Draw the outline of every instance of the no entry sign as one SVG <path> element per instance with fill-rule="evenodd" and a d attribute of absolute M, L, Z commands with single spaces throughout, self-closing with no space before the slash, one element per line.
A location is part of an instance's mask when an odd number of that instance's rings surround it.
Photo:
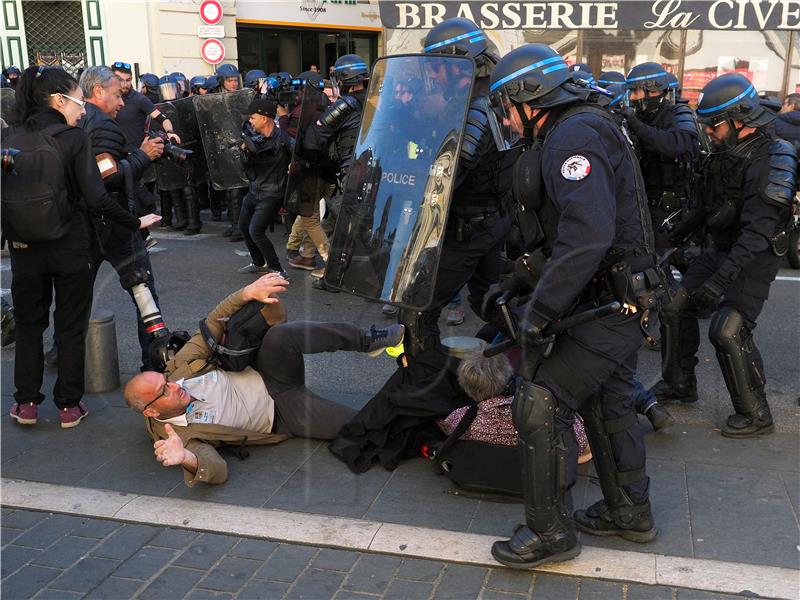
<path fill-rule="evenodd" d="M 205 0 L 201 3 L 199 11 L 201 19 L 208 25 L 216 25 L 223 19 L 223 10 L 219 0 Z"/>
<path fill-rule="evenodd" d="M 221 41 L 215 38 L 211 38 L 204 41 L 201 46 L 201 56 L 203 60 L 212 65 L 218 64 L 224 60 L 225 54 L 225 48 Z"/>

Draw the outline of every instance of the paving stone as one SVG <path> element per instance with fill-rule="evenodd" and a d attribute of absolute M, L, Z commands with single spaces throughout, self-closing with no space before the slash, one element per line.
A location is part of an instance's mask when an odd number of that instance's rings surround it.
<path fill-rule="evenodd" d="M 66 535 L 75 528 L 80 521 L 80 518 L 64 515 L 53 515 L 45 520 L 41 521 L 14 540 L 15 545 L 27 546 L 41 549 L 45 549 Z"/>
<path fill-rule="evenodd" d="M 321 550 L 311 565 L 313 568 L 336 571 L 349 572 L 361 554 L 357 552 L 325 548 Z"/>
<path fill-rule="evenodd" d="M 0 546 L 5 546 L 13 541 L 17 537 L 25 531 L 21 529 L 12 528 L 8 527 L 0 527 Z"/>
<path fill-rule="evenodd" d="M 521 594 L 517 594 L 490 589 L 485 589 L 480 597 L 483 600 L 526 600 L 528 596 Z"/>
<path fill-rule="evenodd" d="M 267 560 L 274 550 L 279 546 L 279 542 L 273 542 L 265 540 L 249 539 L 241 539 L 233 549 L 227 554 L 234 556 L 264 561 Z"/>
<path fill-rule="evenodd" d="M 267 599 L 272 600 L 276 600 L 284 597 L 289 588 L 290 583 L 253 579 L 238 593 L 237 598 L 240 600 L 262 600 Z"/>
<path fill-rule="evenodd" d="M 534 584 L 532 596 L 533 600 L 560 600 L 565 599 L 574 600 L 577 596 L 578 592 L 577 587 L 578 580 L 573 578 L 543 574 L 536 574 L 534 580 Z"/>
<path fill-rule="evenodd" d="M 527 594 L 532 584 L 533 575 L 531 572 L 506 570 L 504 569 L 492 569 L 487 587 L 496 590 L 507 592 L 523 594 Z"/>
<path fill-rule="evenodd" d="M 415 581 L 399 579 L 393 579 L 390 583 L 383 598 L 387 600 L 427 600 L 431 595 L 434 584 L 429 582 Z"/>
<path fill-rule="evenodd" d="M 621 583 L 589 579 L 581 579 L 579 600 L 624 600 L 623 588 Z"/>
<path fill-rule="evenodd" d="M 120 563 L 116 560 L 93 557 L 89 557 L 81 560 L 66 571 L 51 584 L 50 587 L 69 591 L 84 592 L 88 592 L 98 585 L 110 575 L 117 567 Z"/>
<path fill-rule="evenodd" d="M 276 581 L 293 582 L 315 556 L 317 549 L 303 546 L 296 546 L 281 544 L 272 554 L 264 566 L 258 571 L 254 577 L 258 579 L 267 579 Z"/>
<path fill-rule="evenodd" d="M 127 524 L 118 530 L 110 537 L 105 540 L 102 544 L 92 551 L 92 556 L 122 560 L 127 559 L 134 554 L 144 545 L 158 533 L 158 528 L 150 526 L 134 524 Z"/>
<path fill-rule="evenodd" d="M 460 600 L 466 598 L 477 598 L 483 585 L 489 570 L 484 568 L 461 565 L 447 564 L 445 572 L 435 591 L 434 598 L 440 599 L 455 599 Z"/>
<path fill-rule="evenodd" d="M 41 550 L 22 546 L 9 545 L 3 549 L 0 558 L 0 577 L 5 578 L 12 573 L 26 564 L 42 552 Z"/>
<path fill-rule="evenodd" d="M 218 591 L 229 592 L 237 592 L 253 575 L 261 565 L 260 561 L 241 558 L 226 557 L 215 566 L 211 572 L 198 584 L 199 588 L 209 589 Z"/>
<path fill-rule="evenodd" d="M 200 569 L 208 569 L 214 565 L 218 560 L 228 552 L 237 539 L 229 536 L 213 534 L 204 534 L 197 539 L 175 560 L 175 565 Z"/>
<path fill-rule="evenodd" d="M 430 560 L 418 559 L 403 559 L 401 566 L 396 576 L 401 579 L 424 581 L 435 581 L 444 567 L 444 563 Z"/>
<path fill-rule="evenodd" d="M 66 536 L 56 542 L 34 559 L 33 563 L 38 565 L 64 569 L 69 567 L 86 554 L 97 544 L 97 540 L 85 538 Z"/>
<path fill-rule="evenodd" d="M 332 598 L 340 587 L 345 576 L 344 573 L 314 569 L 308 569 L 300 575 L 295 584 L 288 593 L 285 598 L 311 600 L 316 600 L 326 598 Z"/>
<path fill-rule="evenodd" d="M 69 535 L 90 538 L 103 539 L 112 533 L 124 525 L 118 522 L 95 519 L 83 519 L 72 531 Z"/>
<path fill-rule="evenodd" d="M 2 518 L 2 526 L 26 530 L 35 525 L 48 517 L 48 513 L 32 511 L 14 510 L 7 513 L 3 513 Z"/>
<path fill-rule="evenodd" d="M 198 532 L 173 529 L 166 529 L 159 532 L 147 545 L 155 546 L 178 549 L 183 549 L 198 537 Z"/>
<path fill-rule="evenodd" d="M 169 567 L 161 573 L 140 593 L 139 597 L 143 600 L 164 600 L 164 598 L 183 598 L 205 574 L 201 571 L 176 567 Z"/>
<path fill-rule="evenodd" d="M 137 580 L 120 578 L 112 576 L 106 579 L 86 596 L 86 600 L 124 600 L 134 597 L 139 588 L 143 586 L 143 582 Z"/>
<path fill-rule="evenodd" d="M 627 600 L 673 600 L 673 589 L 665 586 L 655 586 L 632 583 L 628 585 Z"/>
<path fill-rule="evenodd" d="M 83 592 L 73 592 L 46 588 L 40 591 L 34 598 L 34 600 L 63 600 L 80 599 L 84 597 Z"/>
<path fill-rule="evenodd" d="M 351 590 L 377 594 L 382 594 L 400 566 L 401 562 L 400 558 L 382 555 L 364 554 L 358 561 L 351 571 L 344 583 L 343 588 Z"/>
<path fill-rule="evenodd" d="M 196 589 L 186 596 L 186 600 L 201 600 L 224 599 L 234 598 L 233 594 L 223 592 L 201 589 Z"/>
<path fill-rule="evenodd" d="M 24 567 L 3 581 L 2 586 L 2 597 L 16 600 L 20 600 L 32 597 L 43 588 L 51 581 L 61 574 L 60 570 L 49 568 L 29 565 Z"/>
<path fill-rule="evenodd" d="M 379 597 L 379 596 L 347 590 L 340 590 L 333 599 L 336 600 L 374 600 Z"/>
<path fill-rule="evenodd" d="M 693 590 L 677 588 L 677 600 L 732 600 L 735 598 L 742 598 L 742 596 L 737 596 L 699 590 Z"/>
<path fill-rule="evenodd" d="M 119 566 L 114 573 L 115 576 L 132 579 L 145 580 L 149 579 L 170 563 L 177 555 L 179 551 L 172 549 L 147 546 L 142 548 L 134 555 Z"/>

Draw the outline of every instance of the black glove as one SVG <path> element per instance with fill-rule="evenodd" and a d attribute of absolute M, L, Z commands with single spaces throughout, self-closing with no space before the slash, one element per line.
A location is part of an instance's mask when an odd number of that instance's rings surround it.
<path fill-rule="evenodd" d="M 520 295 L 524 291 L 528 290 L 528 286 L 523 278 L 516 274 L 499 283 L 492 285 L 483 297 L 478 315 L 485 321 L 496 325 L 501 328 L 505 329 L 505 322 L 500 312 L 497 301 L 504 293 L 509 300 Z"/>
<path fill-rule="evenodd" d="M 632 124 L 634 123 L 638 124 L 638 118 L 634 109 L 628 106 L 623 106 L 615 110 L 625 118 L 629 125 L 636 126 Z"/>
<path fill-rule="evenodd" d="M 701 312 L 712 311 L 717 309 L 720 300 L 723 295 L 728 283 L 726 279 L 717 273 L 710 278 L 697 290 L 690 294 L 691 299 L 696 308 Z"/>
<path fill-rule="evenodd" d="M 532 316 L 532 320 L 537 321 L 539 324 L 531 322 L 531 319 L 522 321 L 519 327 L 518 338 L 524 347 L 530 348 L 537 347 L 549 347 L 554 343 L 555 335 L 547 335 L 542 332 L 549 323 L 545 321 L 540 321 L 535 317 Z"/>

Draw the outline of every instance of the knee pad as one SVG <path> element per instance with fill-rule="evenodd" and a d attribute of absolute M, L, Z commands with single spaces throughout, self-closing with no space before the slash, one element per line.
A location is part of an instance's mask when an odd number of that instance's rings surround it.
<path fill-rule="evenodd" d="M 556 400 L 552 392 L 546 388 L 528 381 L 520 381 L 517 386 L 517 390 L 512 407 L 512 416 L 514 424 L 521 437 L 541 430 L 548 427 L 552 433 L 554 430 L 554 421 Z"/>
<path fill-rule="evenodd" d="M 742 331 L 744 327 L 744 317 L 740 312 L 733 308 L 726 306 L 717 311 L 712 318 L 709 329 L 709 339 L 716 350 L 728 354 L 740 351 L 742 340 L 747 337 L 746 333 Z"/>

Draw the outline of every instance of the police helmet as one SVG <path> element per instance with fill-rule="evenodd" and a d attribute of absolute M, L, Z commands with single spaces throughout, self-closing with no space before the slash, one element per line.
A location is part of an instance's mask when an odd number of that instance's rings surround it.
<path fill-rule="evenodd" d="M 262 70 L 258 69 L 252 69 L 245 74 L 244 81 L 244 86 L 253 89 L 258 92 L 267 77 L 266 73 Z"/>
<path fill-rule="evenodd" d="M 573 80 L 577 82 L 584 82 L 590 85 L 594 85 L 597 83 L 594 77 L 590 71 L 578 70 L 573 69 L 571 70 Z"/>
<path fill-rule="evenodd" d="M 369 78 L 369 69 L 364 59 L 357 55 L 353 54 L 348 54 L 341 57 L 335 62 L 331 79 L 335 85 L 349 87 L 366 82 Z"/>
<path fill-rule="evenodd" d="M 563 58 L 554 50 L 545 44 L 531 43 L 516 48 L 500 59 L 491 77 L 490 92 L 495 101 L 499 99 L 497 95 L 502 94 L 516 104 L 526 103 L 535 108 L 547 108 L 576 100 L 576 96 L 565 89 L 563 85 L 572 80 L 572 74 Z"/>
<path fill-rule="evenodd" d="M 233 64 L 228 63 L 220 65 L 217 69 L 215 73 L 218 78 L 239 77 L 240 74 L 237 68 Z"/>
<path fill-rule="evenodd" d="M 178 84 L 179 88 L 179 96 L 185 95 L 188 91 L 188 81 L 186 77 L 183 73 L 179 72 L 174 72 L 169 74 L 175 78 Z"/>
<path fill-rule="evenodd" d="M 291 81 L 298 83 L 294 84 L 296 87 L 301 88 L 307 84 L 312 86 L 321 90 L 324 89 L 324 78 L 317 72 L 309 71 L 304 71 Z"/>
<path fill-rule="evenodd" d="M 220 82 L 219 78 L 215 75 L 211 75 L 206 78 L 204 87 L 209 93 L 218 92 L 220 87 Z"/>
<path fill-rule="evenodd" d="M 611 95 L 611 100 L 609 103 L 609 108 L 619 108 L 624 102 L 627 92 L 624 82 L 616 82 L 605 86 L 605 88 Z"/>
<path fill-rule="evenodd" d="M 8 77 L 12 75 L 17 75 L 17 76 L 21 75 L 21 73 L 20 69 L 15 66 L 9 66 L 5 71 L 5 75 Z"/>
<path fill-rule="evenodd" d="M 590 66 L 586 63 L 575 63 L 569 66 L 569 70 L 573 72 L 580 72 L 587 73 L 594 78 L 593 71 Z"/>
<path fill-rule="evenodd" d="M 10 86 L 7 78 L 5 74 L 6 73 L 0 73 L 0 88 L 9 88 Z"/>
<path fill-rule="evenodd" d="M 193 76 L 190 81 L 190 88 L 193 93 L 198 94 L 200 88 L 205 88 L 206 78 L 205 76 Z"/>
<path fill-rule="evenodd" d="M 181 94 L 178 78 L 173 75 L 165 75 L 158 80 L 158 90 L 161 101 L 171 101 L 180 98 Z"/>
<path fill-rule="evenodd" d="M 159 83 L 159 78 L 155 75 L 151 73 L 145 73 L 140 76 L 140 82 L 144 93 L 144 89 L 155 91 L 158 89 Z"/>
<path fill-rule="evenodd" d="M 679 80 L 675 74 L 670 72 L 671 73 L 667 73 L 668 88 L 675 91 L 679 93 L 681 90 L 681 86 Z"/>
<path fill-rule="evenodd" d="M 733 121 L 739 121 L 750 127 L 761 127 L 769 123 L 775 118 L 776 114 L 763 105 L 754 86 L 744 75 L 737 73 L 728 73 L 711 80 L 701 91 L 697 108 L 698 120 L 704 124 L 715 125 L 727 121 L 732 124 Z"/>
<path fill-rule="evenodd" d="M 634 66 L 629 72 L 626 79 L 626 85 L 628 89 L 644 89 L 648 91 L 666 92 L 669 87 L 669 81 L 667 76 L 667 72 L 662 65 L 654 62 L 647 62 Z"/>
<path fill-rule="evenodd" d="M 613 84 L 621 84 L 625 85 L 626 81 L 625 76 L 621 72 L 615 71 L 603 71 L 600 75 L 597 81 L 598 85 L 605 87 L 610 86 Z"/>
<path fill-rule="evenodd" d="M 430 30 L 423 41 L 423 48 L 425 53 L 452 54 L 467 56 L 475 58 L 487 50 L 486 35 L 474 22 L 466 18 L 451 18 L 440 23 Z"/>

